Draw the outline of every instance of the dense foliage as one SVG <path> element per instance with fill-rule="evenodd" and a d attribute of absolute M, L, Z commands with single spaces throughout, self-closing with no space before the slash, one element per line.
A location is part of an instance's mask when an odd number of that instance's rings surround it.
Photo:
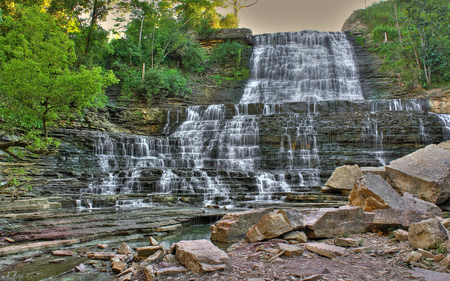
<path fill-rule="evenodd" d="M 367 26 L 369 30 L 362 30 L 365 39 L 359 39 L 358 43 L 364 44 L 383 59 L 382 71 L 393 77 L 403 85 L 409 87 L 420 85 L 426 88 L 433 87 L 438 87 L 450 84 L 450 2 L 445 0 L 389 0 L 376 3 L 364 10 L 359 11 L 357 17 Z"/>
<path fill-rule="evenodd" d="M 171 97 L 187 96 L 192 92 L 189 88 L 191 77 L 202 74 L 215 64 L 223 64 L 225 60 L 239 61 L 243 46 L 226 43 L 212 51 L 213 56 L 205 51 L 198 42 L 215 34 L 218 28 L 233 28 L 238 26 L 238 12 L 247 6 L 240 0 L 39 0 L 0 0 L 0 150 L 16 158 L 21 158 L 24 152 L 49 153 L 50 148 L 57 145 L 48 135 L 49 128 L 76 115 L 81 115 L 87 107 L 105 106 L 107 100 L 104 91 L 106 87 L 120 81 L 123 100 L 143 99 L 150 103 Z M 112 30 L 105 30 L 101 23 L 114 17 L 116 24 Z M 223 16 L 216 11 L 221 7 L 231 7 L 234 12 Z M 236 73 L 245 71 L 235 63 Z"/>

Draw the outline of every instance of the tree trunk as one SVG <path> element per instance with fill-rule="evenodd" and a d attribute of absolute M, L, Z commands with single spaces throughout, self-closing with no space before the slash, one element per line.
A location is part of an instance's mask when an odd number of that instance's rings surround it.
<path fill-rule="evenodd" d="M 93 7 L 93 11 L 91 17 L 91 22 L 89 28 L 88 34 L 86 40 L 85 51 L 85 55 L 87 55 L 89 51 L 90 43 L 92 36 L 94 26 L 96 22 L 97 16 L 97 8 L 98 10 L 97 4 L 97 0 L 94 0 Z"/>

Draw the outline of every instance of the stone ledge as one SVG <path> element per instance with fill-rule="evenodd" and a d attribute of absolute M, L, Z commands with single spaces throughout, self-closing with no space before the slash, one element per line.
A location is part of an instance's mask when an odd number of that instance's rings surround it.
<path fill-rule="evenodd" d="M 69 239 L 71 240 L 66 240 L 50 241 L 27 244 L 26 244 L 15 246 L 7 246 L 9 247 L 0 248 L 0 256 L 5 256 L 9 255 L 22 253 L 30 251 L 43 250 L 54 248 L 56 248 L 73 245 L 74 244 L 80 243 L 80 239 Z"/>

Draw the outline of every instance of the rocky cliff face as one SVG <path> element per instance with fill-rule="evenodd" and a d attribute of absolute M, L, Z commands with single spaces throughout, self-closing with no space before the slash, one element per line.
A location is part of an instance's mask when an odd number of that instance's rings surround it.
<path fill-rule="evenodd" d="M 447 107 L 442 99 L 431 103 L 427 100 L 409 101 L 360 101 L 356 102 L 336 101 L 313 103 L 296 103 L 272 105 L 249 104 L 245 109 L 235 105 L 241 98 L 246 81 L 231 81 L 223 80 L 221 84 L 208 77 L 215 73 L 226 74 L 226 69 L 215 68 L 193 85 L 194 95 L 191 99 L 172 98 L 163 104 L 155 104 L 150 107 L 145 103 L 136 103 L 126 107 L 120 106 L 117 100 L 119 88 L 110 88 L 110 103 L 106 108 L 87 111 L 83 118 L 66 122 L 62 128 L 53 130 L 50 135 L 62 141 L 57 154 L 26 159 L 17 163 L 8 163 L 6 155 L 0 153 L 0 175 L 5 176 L 15 169 L 23 168 L 33 180 L 34 193 L 46 195 L 65 195 L 77 198 L 83 193 L 90 193 L 89 186 L 106 186 L 113 183 L 123 187 L 131 188 L 131 192 L 142 194 L 161 192 L 161 179 L 169 177 L 175 178 L 175 189 L 180 187 L 183 179 L 198 178 L 200 182 L 208 180 L 199 172 L 188 170 L 177 164 L 184 148 L 180 146 L 180 139 L 172 135 L 188 117 L 187 107 L 191 105 L 225 104 L 224 118 L 218 122 L 218 128 L 223 128 L 225 123 L 238 117 L 239 113 L 245 112 L 258 122 L 257 138 L 259 142 L 259 154 L 255 156 L 255 165 L 263 174 L 257 179 L 256 171 L 251 169 L 247 171 L 219 169 L 208 163 L 204 170 L 212 180 L 221 179 L 221 184 L 230 187 L 230 194 L 225 197 L 240 202 L 253 201 L 261 186 L 272 184 L 283 178 L 292 187 L 292 191 L 313 191 L 312 186 L 322 185 L 337 166 L 352 164 L 363 166 L 380 166 L 405 155 L 427 144 L 441 142 L 443 137 L 442 126 L 438 117 L 427 111 L 441 112 Z M 369 53 L 352 40 L 355 50 L 355 55 L 366 100 L 378 98 L 391 87 L 384 78 L 376 75 L 377 62 Z M 122 150 L 132 144 L 155 144 L 163 157 L 157 157 L 149 152 L 144 157 L 128 153 L 127 157 L 99 152 L 98 145 L 106 138 Z M 187 202 L 202 202 L 200 196 L 208 191 L 200 188 L 193 193 L 179 197 Z M 250 45 L 252 41 L 248 30 L 238 31 L 235 39 Z M 220 38 L 208 41 L 205 46 L 233 38 L 229 32 Z M 278 178 L 273 179 L 263 175 L 265 171 L 276 174 Z M 169 176 L 164 167 L 176 167 Z M 251 53 L 249 48 L 243 60 L 247 63 Z M 161 160 L 158 165 L 150 164 L 154 157 Z M 204 139 L 204 146 L 208 146 L 211 139 Z M 152 201 L 167 200 L 155 197 Z M 298 167 L 302 167 L 301 174 L 297 173 Z M 168 178 L 166 182 L 170 185 L 172 179 Z M 286 194 L 278 194 L 279 199 Z M 73 199 L 68 205 L 75 204 Z M 134 173 L 139 170 L 139 177 Z"/>

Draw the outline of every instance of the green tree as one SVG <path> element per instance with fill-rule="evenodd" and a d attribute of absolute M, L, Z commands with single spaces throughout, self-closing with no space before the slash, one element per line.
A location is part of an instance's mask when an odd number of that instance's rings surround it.
<path fill-rule="evenodd" d="M 23 147 L 35 153 L 48 153 L 47 146 L 53 142 L 48 136 L 48 129 L 64 116 L 69 116 L 80 113 L 82 109 L 94 106 L 103 106 L 107 101 L 104 91 L 105 87 L 118 82 L 111 71 L 104 73 L 101 68 L 87 69 L 84 65 L 74 70 L 73 65 L 76 59 L 73 42 L 58 25 L 54 17 L 42 11 L 38 6 L 26 7 L 17 6 L 14 15 L 6 16 L 0 30 L 0 135 L 14 134 L 20 135 L 20 139 L 9 141 L 0 140 L 0 149 L 14 157 L 19 157 L 17 147 Z"/>

